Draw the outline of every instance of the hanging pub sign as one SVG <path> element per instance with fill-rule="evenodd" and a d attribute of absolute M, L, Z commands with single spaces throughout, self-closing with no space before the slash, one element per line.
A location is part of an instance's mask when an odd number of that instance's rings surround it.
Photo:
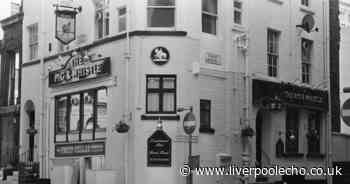
<path fill-rule="evenodd" d="M 168 63 L 169 59 L 170 59 L 170 55 L 168 50 L 164 47 L 158 47 L 154 48 L 151 52 L 151 55 L 150 55 L 152 62 L 156 64 L 157 65 L 163 65 L 167 63 Z"/>
<path fill-rule="evenodd" d="M 83 142 L 85 143 L 81 143 L 61 144 L 56 144 L 55 147 L 55 156 L 58 157 L 75 156 L 94 155 L 104 155 L 105 153 L 105 142 Z"/>
<path fill-rule="evenodd" d="M 70 57 L 66 62 L 62 68 L 54 71 L 49 72 L 49 85 L 50 87 L 67 84 L 75 82 L 84 81 L 84 80 L 93 79 L 109 75 L 110 73 L 110 57 L 95 59 L 97 60 L 91 60 L 90 57 L 84 57 L 77 53 L 77 55 Z"/>
<path fill-rule="evenodd" d="M 55 12 L 56 16 L 56 20 L 55 37 L 61 42 L 66 45 L 75 40 L 76 38 L 76 16 L 77 12 L 76 11 L 66 10 L 58 10 L 58 8 Z"/>
<path fill-rule="evenodd" d="M 272 99 L 277 98 L 281 100 L 283 104 L 290 105 L 297 105 L 306 107 L 319 109 L 326 110 L 328 109 L 328 95 L 327 91 L 298 86 L 290 83 L 279 83 L 254 79 L 253 82 L 253 104 L 260 104 L 262 100 L 267 98 Z"/>
<path fill-rule="evenodd" d="M 152 167 L 171 167 L 171 151 L 172 153 L 171 146 L 172 142 L 170 137 L 162 130 L 158 129 L 148 138 L 147 143 L 147 166 Z"/>

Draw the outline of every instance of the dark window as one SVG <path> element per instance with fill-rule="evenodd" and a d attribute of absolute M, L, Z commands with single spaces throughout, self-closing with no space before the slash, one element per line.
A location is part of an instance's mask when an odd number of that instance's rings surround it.
<path fill-rule="evenodd" d="M 205 100 L 201 99 L 200 102 L 200 126 L 199 131 L 202 133 L 214 133 L 214 131 L 211 127 L 211 101 L 209 100 Z"/>
<path fill-rule="evenodd" d="M 308 153 L 320 153 L 320 141 L 321 133 L 320 135 L 321 129 L 321 124 L 322 114 L 319 112 L 310 112 L 308 118 L 308 128 L 307 137 L 308 149 Z"/>
<path fill-rule="evenodd" d="M 298 149 L 299 133 L 299 115 L 298 110 L 292 108 L 288 108 L 290 109 L 287 109 L 286 124 L 286 152 L 289 153 L 298 153 Z"/>
<path fill-rule="evenodd" d="M 79 134 L 80 140 L 88 137 L 90 139 L 94 138 L 95 130 L 100 130 L 105 131 L 107 126 L 106 127 L 107 104 L 107 88 L 101 88 L 99 89 L 94 89 L 71 94 L 63 95 L 56 97 L 55 100 L 56 107 L 55 112 L 55 135 L 66 135 L 64 139 L 60 138 L 60 141 L 72 141 L 68 139 L 68 134 Z M 86 137 L 85 133 L 88 133 L 92 134 L 91 136 L 87 136 Z M 83 138 L 82 139 L 80 135 L 84 133 Z"/>
<path fill-rule="evenodd" d="M 176 113 L 176 76 L 174 75 L 147 75 L 146 84 L 147 82 L 146 93 L 146 113 Z"/>
<path fill-rule="evenodd" d="M 234 0 L 234 23 L 237 24 L 242 24 L 242 2 L 239 0 Z"/>
<path fill-rule="evenodd" d="M 311 81 L 311 66 L 312 54 L 313 42 L 310 40 L 305 39 L 303 38 L 301 42 L 301 47 L 302 71 L 302 82 L 305 83 L 310 83 Z"/>
<path fill-rule="evenodd" d="M 217 13 L 218 15 L 217 6 L 217 0 L 202 0 L 202 32 L 203 32 L 216 35 L 215 34 L 217 33 Z"/>
<path fill-rule="evenodd" d="M 175 25 L 175 0 L 148 0 L 147 9 L 147 21 L 148 27 L 174 27 Z"/>
<path fill-rule="evenodd" d="M 279 51 L 279 37 L 280 33 L 277 31 L 270 29 L 268 29 L 267 34 L 267 51 L 268 69 L 268 76 L 275 77 L 279 76 L 278 75 L 278 69 Z"/>
<path fill-rule="evenodd" d="M 309 0 L 301 0 L 301 4 L 305 6 L 309 6 Z"/>

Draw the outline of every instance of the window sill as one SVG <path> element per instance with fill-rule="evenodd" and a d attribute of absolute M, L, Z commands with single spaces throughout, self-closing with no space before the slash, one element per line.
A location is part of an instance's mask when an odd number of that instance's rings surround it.
<path fill-rule="evenodd" d="M 284 3 L 283 0 L 268 0 L 271 2 L 275 3 L 280 4 L 280 5 Z"/>
<path fill-rule="evenodd" d="M 300 10 L 306 13 L 313 15 L 314 13 L 314 12 L 310 7 L 302 5 L 300 5 Z"/>
<path fill-rule="evenodd" d="M 307 152 L 306 157 L 309 158 L 321 159 L 325 157 L 325 154 L 319 153 L 314 153 L 316 152 L 312 153 L 308 153 Z"/>
<path fill-rule="evenodd" d="M 247 31 L 246 27 L 240 24 L 235 24 L 234 22 L 233 26 L 232 31 L 242 32 L 246 32 Z"/>
<path fill-rule="evenodd" d="M 164 115 L 150 114 L 144 114 L 142 115 L 141 116 L 141 120 L 168 120 L 178 121 L 180 120 L 180 116 L 176 114 L 168 114 Z"/>
<path fill-rule="evenodd" d="M 292 153 L 285 153 L 287 152 L 283 153 L 283 157 L 286 158 L 301 158 L 305 155 L 302 153 L 296 153 L 290 152 Z"/>
<path fill-rule="evenodd" d="M 210 127 L 200 127 L 199 130 L 200 133 L 213 134 L 215 134 L 215 129 L 214 129 Z"/>

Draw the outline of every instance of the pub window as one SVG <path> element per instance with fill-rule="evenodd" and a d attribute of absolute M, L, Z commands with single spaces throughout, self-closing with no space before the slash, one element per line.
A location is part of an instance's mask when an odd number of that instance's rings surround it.
<path fill-rule="evenodd" d="M 146 94 L 146 113 L 176 113 L 176 76 L 174 75 L 147 75 Z"/>
<path fill-rule="evenodd" d="M 148 27 L 174 27 L 175 25 L 175 0 L 148 0 L 147 7 L 147 23 Z"/>
<path fill-rule="evenodd" d="M 211 128 L 211 102 L 212 101 L 208 100 L 201 99 L 200 102 L 200 123 L 199 132 L 204 133 L 214 133 L 214 129 Z"/>
<path fill-rule="evenodd" d="M 122 32 L 126 31 L 127 21 L 127 9 L 126 7 L 122 7 L 118 9 L 118 32 Z"/>
<path fill-rule="evenodd" d="M 311 66 L 312 54 L 313 42 L 310 40 L 305 39 L 303 38 L 301 42 L 301 48 L 302 72 L 302 82 L 305 83 L 309 84 L 311 81 Z"/>
<path fill-rule="evenodd" d="M 307 137 L 308 153 L 311 154 L 316 153 L 320 153 L 320 141 L 321 133 L 320 135 L 321 129 L 321 118 L 322 120 L 321 112 L 310 112 L 308 116 L 308 126 Z"/>
<path fill-rule="evenodd" d="M 301 0 L 301 4 L 304 6 L 308 7 L 310 2 L 308 1 L 310 0 Z"/>
<path fill-rule="evenodd" d="M 109 35 L 109 8 L 109 0 L 96 0 L 95 2 L 94 0 L 95 8 L 95 22 L 96 38 L 99 39 L 100 39 Z"/>
<path fill-rule="evenodd" d="M 278 75 L 278 70 L 279 52 L 279 38 L 280 32 L 270 29 L 268 29 L 267 32 L 267 50 L 268 72 L 268 76 L 275 77 L 279 76 Z"/>
<path fill-rule="evenodd" d="M 71 133 L 80 135 L 82 134 L 85 136 L 78 136 L 82 139 L 86 139 L 86 137 L 90 137 L 91 140 L 94 136 L 92 136 L 95 132 L 100 130 L 105 131 L 107 126 L 106 118 L 107 116 L 107 88 L 99 88 L 66 95 L 63 95 L 55 98 L 56 109 L 55 112 L 55 129 L 56 135 L 60 135 L 65 134 L 67 135 Z M 91 136 L 86 136 L 86 134 L 91 134 Z"/>
<path fill-rule="evenodd" d="M 217 7 L 217 0 L 202 0 L 202 32 L 216 35 L 217 31 L 217 18 L 218 14 Z"/>
<path fill-rule="evenodd" d="M 234 0 L 234 23 L 237 24 L 241 25 L 242 23 L 242 2 L 239 0 Z"/>
<path fill-rule="evenodd" d="M 299 143 L 298 145 L 299 139 L 299 114 L 297 109 L 289 108 L 287 109 L 286 122 L 286 149 L 285 149 L 287 153 L 298 153 L 298 151 Z"/>
<path fill-rule="evenodd" d="M 38 47 L 39 43 L 38 38 L 38 25 L 36 22 L 35 24 L 29 25 L 28 28 L 29 47 L 29 60 L 32 60 L 37 58 L 38 56 Z"/>

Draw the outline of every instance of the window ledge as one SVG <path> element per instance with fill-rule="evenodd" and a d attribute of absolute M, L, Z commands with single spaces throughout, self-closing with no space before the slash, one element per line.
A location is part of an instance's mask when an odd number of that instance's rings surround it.
<path fill-rule="evenodd" d="M 200 133 L 213 134 L 215 134 L 215 129 L 214 129 L 210 127 L 200 127 L 199 130 Z"/>
<path fill-rule="evenodd" d="M 283 157 L 286 158 L 301 158 L 305 155 L 302 153 L 289 153 L 285 152 L 284 154 L 283 152 Z"/>
<path fill-rule="evenodd" d="M 178 121 L 180 120 L 180 116 L 176 114 L 161 115 L 151 114 L 145 114 L 141 115 L 141 120 L 168 120 Z"/>
<path fill-rule="evenodd" d="M 325 157 L 325 154 L 319 153 L 307 153 L 306 157 L 308 158 L 312 158 L 321 159 Z"/>
<path fill-rule="evenodd" d="M 271 2 L 275 3 L 280 4 L 280 5 L 284 3 L 283 0 L 268 0 Z"/>
<path fill-rule="evenodd" d="M 300 5 L 300 10 L 306 13 L 313 15 L 314 13 L 314 12 L 310 7 L 302 5 Z"/>
<path fill-rule="evenodd" d="M 242 25 L 238 24 L 233 24 L 232 32 L 233 31 L 242 32 L 242 33 L 247 31 L 246 27 Z"/>

